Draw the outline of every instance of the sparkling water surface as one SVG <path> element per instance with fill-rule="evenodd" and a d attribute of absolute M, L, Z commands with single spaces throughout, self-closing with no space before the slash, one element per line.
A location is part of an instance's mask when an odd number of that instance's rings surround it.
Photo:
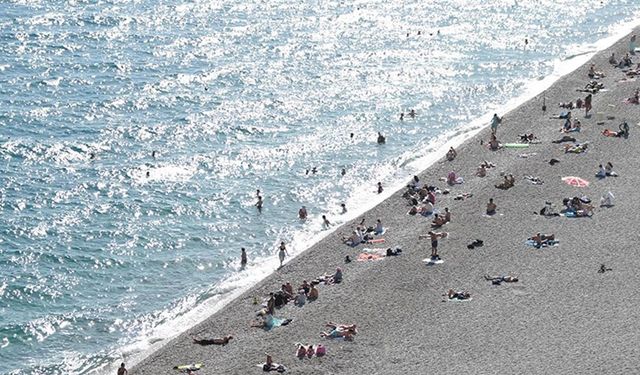
<path fill-rule="evenodd" d="M 593 45 L 639 15 L 640 3 L 634 0 L 615 0 L 598 2 L 466 0 L 414 1 L 246 1 L 174 0 L 48 1 L 0 1 L 0 374 L 85 374 L 148 348 L 150 344 L 186 328 L 183 323 L 197 321 L 219 301 L 275 269 L 275 244 L 283 239 L 293 255 L 305 249 L 322 229 L 318 218 L 324 213 L 337 225 L 381 199 L 375 192 L 376 181 L 396 187 L 420 168 L 413 162 L 435 150 L 437 144 L 482 115 L 489 113 L 551 73 L 558 60 L 596 49 Z M 239 270 L 239 247 L 247 247 L 250 261 L 247 271 Z M 312 218 L 306 224 L 297 220 L 297 209 L 306 204 Z M 257 189 L 261 190 L 266 202 L 260 215 L 255 206 Z M 399 121 L 399 114 L 415 108 L 418 116 Z M 387 144 L 379 147 L 375 141 L 378 130 L 387 136 Z M 340 216 L 341 203 L 346 202 L 350 213 Z"/>

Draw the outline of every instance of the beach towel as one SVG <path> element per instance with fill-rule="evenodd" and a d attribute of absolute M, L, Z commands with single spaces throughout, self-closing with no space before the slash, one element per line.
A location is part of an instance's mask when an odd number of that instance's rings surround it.
<path fill-rule="evenodd" d="M 431 257 L 421 260 L 426 263 L 427 266 L 431 266 L 440 264 L 444 263 L 444 260 L 438 258 L 434 258 Z"/>
<path fill-rule="evenodd" d="M 529 239 L 525 241 L 525 243 L 527 246 L 531 246 L 537 248 L 548 247 L 553 246 L 557 246 L 559 245 L 559 241 L 555 240 L 547 241 L 540 246 L 538 246 L 536 242 L 532 240 Z"/>

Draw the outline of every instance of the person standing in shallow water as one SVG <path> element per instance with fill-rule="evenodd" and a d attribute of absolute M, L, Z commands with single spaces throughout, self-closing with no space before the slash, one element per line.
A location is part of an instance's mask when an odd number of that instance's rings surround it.
<path fill-rule="evenodd" d="M 287 253 L 286 247 L 284 241 L 282 241 L 279 247 L 279 251 L 278 254 L 280 262 L 280 267 L 284 266 L 283 265 L 283 262 L 286 256 L 288 256 L 288 251 Z"/>
<path fill-rule="evenodd" d="M 126 368 L 125 367 L 125 363 L 121 363 L 121 365 L 117 372 L 117 375 L 128 375 L 128 372 Z"/>
<path fill-rule="evenodd" d="M 246 267 L 247 263 L 247 256 L 245 248 L 241 248 L 241 266 L 242 268 Z"/>
<path fill-rule="evenodd" d="M 302 206 L 299 211 L 299 219 L 304 220 L 306 220 L 308 215 L 307 211 L 305 206 Z"/>
<path fill-rule="evenodd" d="M 386 142 L 386 138 L 379 132 L 378 131 L 378 135 L 377 142 L 379 144 L 385 144 Z"/>
<path fill-rule="evenodd" d="M 492 119 L 491 122 L 491 131 L 493 135 L 496 135 L 498 126 L 501 123 L 502 119 L 496 114 L 494 114 Z"/>
<path fill-rule="evenodd" d="M 380 194 L 383 192 L 383 188 L 381 182 L 378 182 L 377 185 L 377 193 Z"/>
<path fill-rule="evenodd" d="M 257 208 L 259 213 L 263 212 L 262 211 L 263 204 L 263 200 L 262 196 L 258 195 L 257 197 L 258 199 L 257 203 L 255 205 Z"/>

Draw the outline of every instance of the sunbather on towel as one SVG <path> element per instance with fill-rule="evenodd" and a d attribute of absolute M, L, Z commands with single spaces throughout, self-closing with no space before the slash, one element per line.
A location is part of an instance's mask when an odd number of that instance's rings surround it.
<path fill-rule="evenodd" d="M 539 233 L 537 233 L 537 234 L 530 238 L 528 239 L 531 240 L 535 243 L 536 247 L 542 247 L 543 245 L 547 245 L 554 242 L 555 240 L 555 235 L 553 234 L 548 235 Z"/>
<path fill-rule="evenodd" d="M 271 355 L 267 355 L 267 357 L 266 361 L 263 365 L 262 367 L 264 372 L 276 371 L 281 373 L 286 371 L 286 369 L 283 365 L 273 362 Z"/>
<path fill-rule="evenodd" d="M 485 275 L 485 279 L 490 281 L 495 285 L 499 285 L 503 282 L 518 282 L 518 278 L 514 276 L 506 275 L 508 276 L 495 276 Z"/>
<path fill-rule="evenodd" d="M 222 338 L 202 339 L 200 339 L 192 338 L 194 343 L 200 345 L 206 346 L 207 345 L 225 345 L 229 343 L 229 342 L 233 337 L 229 335 Z"/>
<path fill-rule="evenodd" d="M 447 295 L 450 301 L 454 299 L 459 300 L 466 300 L 471 298 L 471 296 L 469 292 L 465 291 L 454 291 L 453 289 L 449 289 Z"/>

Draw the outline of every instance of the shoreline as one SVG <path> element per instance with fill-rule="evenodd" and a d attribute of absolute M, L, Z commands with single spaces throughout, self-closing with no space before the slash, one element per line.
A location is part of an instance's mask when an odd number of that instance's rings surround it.
<path fill-rule="evenodd" d="M 298 283 L 301 281 L 300 276 L 307 275 L 306 278 L 312 278 L 324 272 L 330 272 L 332 267 L 328 264 L 341 265 L 341 257 L 336 258 L 335 254 L 332 254 L 333 261 L 327 261 L 318 256 L 323 250 L 319 248 L 324 247 L 344 253 L 348 252 L 353 254 L 353 249 L 346 249 L 343 245 L 337 244 L 332 234 L 336 232 L 341 228 L 338 228 L 306 250 L 302 251 L 297 257 L 288 262 L 286 266 L 281 270 L 271 274 L 246 291 L 245 291 L 228 304 L 222 307 L 219 311 L 187 331 L 197 331 L 201 328 L 207 329 L 211 322 L 221 315 L 228 314 L 233 310 L 233 306 L 245 304 L 253 295 L 264 295 L 265 291 L 278 289 L 279 282 L 275 280 L 280 280 L 291 279 L 292 282 Z M 406 243 L 412 243 L 401 236 L 393 235 L 393 231 L 402 227 L 405 223 L 402 217 L 396 217 L 398 213 L 396 208 L 391 207 L 391 205 L 396 205 L 399 201 L 401 205 L 405 202 L 399 198 L 399 194 L 397 191 L 392 193 L 383 201 L 379 203 L 364 214 L 369 218 L 369 225 L 373 219 L 371 218 L 378 215 L 370 216 L 370 213 L 380 215 L 385 223 L 387 222 L 398 223 L 399 225 L 391 225 L 391 230 L 390 234 L 392 238 L 396 238 L 395 242 Z M 159 352 L 181 352 L 179 351 L 173 351 L 168 347 L 177 345 L 181 346 L 185 346 L 185 335 L 184 333 L 162 346 L 159 350 L 150 356 L 143 359 L 138 366 L 131 369 L 130 373 L 163 373 L 164 365 L 157 367 L 152 364 L 161 364 L 165 361 L 157 359 Z M 487 131 L 486 126 L 480 128 L 475 131 L 468 132 L 464 132 L 459 136 L 463 138 L 459 152 L 459 158 L 463 159 L 463 154 L 466 154 L 472 146 L 472 142 Z M 422 180 L 424 181 L 425 179 L 431 183 L 438 180 L 426 176 L 433 176 L 434 172 L 442 173 L 442 168 L 446 168 L 448 164 L 442 162 L 441 157 L 437 157 L 441 155 L 436 151 L 434 158 L 436 158 L 432 165 L 420 174 Z M 345 281 L 348 283 L 336 287 L 336 289 L 343 288 L 352 282 L 356 282 L 360 283 L 367 278 L 367 274 L 359 278 L 360 274 L 365 271 L 356 269 L 354 270 L 355 279 L 348 274 L 353 270 L 346 269 Z M 309 310 L 311 306 L 301 309 L 296 309 L 291 306 L 287 306 L 281 310 L 292 310 L 290 315 L 295 315 L 294 322 L 301 319 L 305 319 L 305 310 Z M 505 115 L 505 118 L 511 122 L 512 112 L 516 112 L 522 107 L 535 104 L 532 103 L 539 94 L 533 94 L 529 101 L 521 104 Z M 330 299 L 335 296 L 329 295 L 334 292 L 330 287 L 325 287 L 321 289 L 321 300 L 324 298 Z M 555 80 L 552 86 L 542 91 L 552 90 L 560 82 L 568 78 L 564 76 Z M 465 183 L 460 188 L 465 189 L 470 185 L 474 186 L 475 178 L 468 178 Z M 377 264 L 373 266 L 369 265 L 361 265 L 357 264 L 344 268 L 352 268 L 357 265 L 360 268 L 379 268 L 382 266 Z M 299 264 L 308 261 L 315 264 L 315 267 L 310 268 L 318 271 L 314 274 L 309 274 L 310 270 L 307 266 L 309 264 Z M 509 125 L 502 125 L 499 130 L 499 136 L 504 130 L 508 136 L 511 132 L 505 128 Z M 276 357 L 276 361 L 285 362 L 293 362 L 293 358 L 287 357 L 280 359 Z M 260 338 L 262 332 L 257 332 L 254 328 L 254 331 L 250 331 L 250 336 Z M 614 47 L 610 47 L 597 53 L 593 58 L 602 57 L 603 53 Z M 549 112 L 555 109 L 555 101 L 548 101 Z M 411 249 L 412 245 L 404 246 L 403 244 L 402 248 L 409 248 L 412 256 L 420 250 Z M 199 360 L 195 359 L 191 361 L 186 359 L 177 364 L 189 363 L 194 361 L 199 362 L 205 361 L 205 359 Z M 416 227 L 415 222 L 421 219 L 412 217 L 414 223 L 406 222 L 407 226 Z M 445 142 L 438 150 L 446 149 L 453 140 L 448 141 L 450 142 Z M 577 71 L 584 70 L 584 64 L 568 76 L 577 75 Z M 467 167 L 471 161 L 465 160 L 461 163 L 461 167 Z M 214 329 L 210 334 L 221 336 L 225 332 L 212 332 L 218 330 Z M 446 249 L 451 245 L 443 240 L 443 249 Z M 627 39 L 623 38 L 623 40 L 616 43 L 616 45 L 625 44 Z M 321 327 L 319 325 L 310 336 L 314 336 Z M 254 315 L 245 315 L 247 323 Z M 147 370 L 140 367 L 145 366 L 150 368 L 155 367 L 155 370 Z M 574 93 L 574 97 L 566 98 L 566 100 L 574 100 L 578 95 Z M 343 227 L 353 223 L 356 219 L 355 218 L 349 222 L 344 224 Z M 240 327 L 235 331 L 246 331 L 246 327 Z M 392 262 L 394 260 L 386 259 L 380 263 Z M 290 327 L 283 327 L 280 331 L 287 331 Z M 598 96 L 595 100 L 596 110 L 598 103 Z M 495 176 L 492 175 L 491 182 L 495 182 Z M 211 368 L 215 362 L 212 361 L 211 365 L 204 368 Z M 460 190 L 453 187 L 452 193 Z M 262 337 L 267 341 L 272 340 L 268 337 Z M 190 345 L 186 345 L 185 350 L 189 350 Z M 282 338 L 281 332 L 278 332 L 278 337 Z M 464 176 L 472 175 L 467 171 Z M 360 340 L 360 336 L 356 338 L 356 343 Z M 487 153 L 487 158 L 494 156 Z M 214 347 L 216 353 L 221 351 Z M 425 247 L 422 245 L 414 245 L 418 247 Z M 435 184 L 442 187 L 440 182 Z M 238 339 L 238 343 L 245 340 Z M 226 349 L 236 345 L 229 345 Z M 220 364 L 216 364 L 216 368 L 219 368 Z M 519 160 L 513 160 L 509 162 L 516 162 Z M 457 164 L 457 159 L 452 164 Z M 407 228 L 403 232 L 408 233 Z M 332 341 L 327 344 L 335 344 Z M 294 351 L 290 347 L 289 352 Z M 169 368 L 165 371 L 169 374 Z M 428 221 L 422 220 L 423 224 Z M 243 311 L 247 310 L 244 305 Z M 339 294 L 345 293 L 341 290 Z M 226 323 L 221 326 L 228 326 Z M 267 336 L 273 333 L 266 333 Z M 349 342 L 343 345 L 348 346 Z M 362 214 L 357 216 L 362 218 Z M 457 233 L 452 233 L 455 237 Z M 328 320 L 336 320 L 337 319 L 326 319 Z M 592 122 L 596 122 L 592 118 Z M 472 155 L 471 151 L 468 155 Z M 359 246 L 360 249 L 364 246 Z M 213 350 L 209 349 L 210 353 Z M 525 181 L 520 182 L 524 184 Z M 330 357 L 326 359 L 329 361 Z M 251 310 L 253 307 L 249 307 Z M 489 178 L 488 176 L 485 180 Z"/>

